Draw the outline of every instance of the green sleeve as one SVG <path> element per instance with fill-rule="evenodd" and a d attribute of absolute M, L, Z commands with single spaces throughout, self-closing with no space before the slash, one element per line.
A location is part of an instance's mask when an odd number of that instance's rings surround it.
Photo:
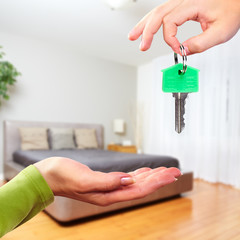
<path fill-rule="evenodd" d="M 36 167 L 31 165 L 22 171 L 14 178 L 6 184 L 0 188 L 0 237 L 32 218 L 34 216 L 48 205 L 53 202 L 54 196 L 50 188 L 45 180 Z"/>

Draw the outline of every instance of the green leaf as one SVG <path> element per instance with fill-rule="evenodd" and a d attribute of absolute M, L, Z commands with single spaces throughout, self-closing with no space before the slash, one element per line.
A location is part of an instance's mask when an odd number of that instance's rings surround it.
<path fill-rule="evenodd" d="M 8 89 L 9 86 L 11 86 L 15 84 L 17 80 L 16 78 L 21 75 L 21 73 L 17 71 L 17 70 L 14 66 L 14 65 L 7 61 L 0 61 L 0 107 L 1 105 L 3 100 L 9 100 Z M 2 48 L 0 45 L 0 59 L 2 59 L 5 54 L 5 53 L 1 51 L 1 47 Z"/>
<path fill-rule="evenodd" d="M 9 95 L 4 94 L 3 97 L 5 100 L 9 100 L 10 96 L 9 98 Z"/>

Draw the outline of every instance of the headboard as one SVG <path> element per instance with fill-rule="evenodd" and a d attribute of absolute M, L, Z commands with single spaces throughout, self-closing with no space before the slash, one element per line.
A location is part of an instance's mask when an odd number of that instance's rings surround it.
<path fill-rule="evenodd" d="M 8 120 L 10 121 L 4 121 L 4 161 L 5 163 L 11 161 L 12 161 L 12 156 L 15 151 L 19 149 L 20 149 L 20 136 L 18 128 L 23 127 L 31 127 L 60 128 L 92 128 L 96 129 L 96 134 L 99 148 L 103 149 L 104 147 L 104 139 L 103 126 L 99 124 L 92 124 L 72 123 L 50 122 L 42 122 L 20 121 L 12 121 Z"/>

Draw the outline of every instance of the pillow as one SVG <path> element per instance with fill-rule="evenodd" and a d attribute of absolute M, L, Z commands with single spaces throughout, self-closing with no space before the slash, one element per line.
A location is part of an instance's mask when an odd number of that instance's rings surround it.
<path fill-rule="evenodd" d="M 50 144 L 51 148 L 55 150 L 60 149 L 71 149 L 75 148 L 75 146 L 73 138 L 73 129 L 69 128 L 52 128 L 50 129 L 49 130 L 50 140 Z"/>
<path fill-rule="evenodd" d="M 47 133 L 47 128 L 19 128 L 21 140 L 21 149 L 24 150 L 32 150 L 49 149 Z"/>
<path fill-rule="evenodd" d="M 93 148 L 98 148 L 98 145 L 96 135 L 96 130 L 94 129 L 75 129 L 75 138 L 77 146 L 78 149 Z"/>

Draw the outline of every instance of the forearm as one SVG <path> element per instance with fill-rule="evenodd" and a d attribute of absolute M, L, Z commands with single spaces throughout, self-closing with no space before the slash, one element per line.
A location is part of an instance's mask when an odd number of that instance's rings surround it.
<path fill-rule="evenodd" d="M 34 216 L 52 202 L 54 199 L 53 193 L 44 179 L 35 166 L 30 166 L 25 169 L 13 179 L 9 182 L 0 188 L 0 237 L 28 220 Z"/>

